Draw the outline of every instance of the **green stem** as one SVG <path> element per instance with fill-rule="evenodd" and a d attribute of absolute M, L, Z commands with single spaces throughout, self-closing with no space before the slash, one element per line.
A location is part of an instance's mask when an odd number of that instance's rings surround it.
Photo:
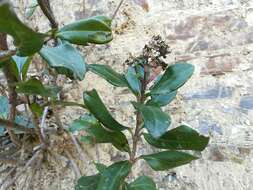
<path fill-rule="evenodd" d="M 130 161 L 134 163 L 137 159 L 136 158 L 136 154 L 137 150 L 138 142 L 139 141 L 141 137 L 140 134 L 142 127 L 142 122 L 143 124 L 141 113 L 138 111 L 137 110 L 136 117 L 136 126 L 135 131 L 133 137 L 133 146 L 132 151 L 130 155 Z M 146 98 L 145 94 L 147 81 L 147 69 L 144 65 L 144 77 L 141 82 L 141 93 L 137 98 L 137 102 L 142 104 L 144 103 Z"/>

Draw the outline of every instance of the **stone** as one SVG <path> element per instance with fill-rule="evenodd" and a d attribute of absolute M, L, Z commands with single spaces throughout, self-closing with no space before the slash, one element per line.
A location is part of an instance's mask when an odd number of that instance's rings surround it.
<path fill-rule="evenodd" d="M 210 58 L 208 60 L 203 66 L 201 70 L 201 75 L 222 75 L 229 72 L 233 72 L 233 69 L 237 66 L 239 65 L 239 58 L 233 57 L 226 55 L 221 55 L 221 56 Z"/>
<path fill-rule="evenodd" d="M 199 125 L 198 129 L 201 134 L 208 135 L 214 133 L 218 133 L 216 134 L 222 135 L 222 129 L 220 125 L 219 127 L 219 124 L 215 122 L 206 120 L 201 120 L 200 122 L 199 120 Z"/>
<path fill-rule="evenodd" d="M 240 107 L 244 109 L 246 109 L 253 110 L 253 96 L 244 96 L 246 97 L 242 97 L 240 101 Z"/>
<path fill-rule="evenodd" d="M 208 88 L 205 90 L 203 90 L 183 95 L 184 99 L 188 100 L 197 99 L 215 99 L 224 98 L 228 98 L 232 97 L 233 91 L 234 93 L 234 88 L 230 87 L 220 86 L 216 86 L 214 87 Z"/>

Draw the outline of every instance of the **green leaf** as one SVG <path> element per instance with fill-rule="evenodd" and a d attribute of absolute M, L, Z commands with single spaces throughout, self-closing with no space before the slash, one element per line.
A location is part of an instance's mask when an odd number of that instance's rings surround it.
<path fill-rule="evenodd" d="M 139 177 L 134 181 L 128 185 L 127 184 L 127 188 L 124 190 L 156 190 L 156 185 L 152 179 L 153 178 L 151 178 L 147 176 L 141 176 Z"/>
<path fill-rule="evenodd" d="M 106 165 L 99 163 L 95 163 L 96 169 L 101 173 L 103 173 L 107 167 Z"/>
<path fill-rule="evenodd" d="M 41 117 L 43 115 L 43 111 L 44 111 L 43 107 L 40 107 L 42 106 L 36 103 L 32 103 L 30 106 L 31 109 L 33 113 L 34 113 L 38 116 L 36 117 Z"/>
<path fill-rule="evenodd" d="M 15 117 L 15 123 L 26 127 L 27 128 L 33 128 L 35 127 L 30 118 L 25 117 L 21 115 L 19 115 Z M 22 134 L 25 132 L 20 130 L 16 129 L 18 130 L 14 130 L 14 133 L 17 134 Z"/>
<path fill-rule="evenodd" d="M 178 127 L 167 132 L 159 138 L 157 139 L 153 138 L 152 136 L 148 134 L 144 134 L 144 137 L 148 143 L 158 148 L 164 149 L 179 150 L 195 150 L 200 151 L 204 150 L 207 145 L 209 141 L 209 138 L 201 135 L 196 131 L 189 127 L 184 125 Z"/>
<path fill-rule="evenodd" d="M 90 114 L 86 114 L 84 115 L 78 119 L 74 120 L 70 125 L 68 129 L 71 133 L 75 132 L 76 131 L 86 130 L 93 126 L 93 125 L 97 125 L 98 123 L 98 122 L 95 117 Z"/>
<path fill-rule="evenodd" d="M 101 176 L 100 174 L 96 174 L 98 175 L 88 176 L 82 176 L 82 177 L 78 179 L 77 184 L 75 187 L 75 190 L 96 190 L 99 180 Z"/>
<path fill-rule="evenodd" d="M 32 1 L 29 7 L 25 10 L 25 14 L 26 18 L 30 18 L 33 14 L 38 6 L 37 0 L 32 0 Z"/>
<path fill-rule="evenodd" d="M 16 86 L 16 90 L 18 93 L 22 93 L 28 95 L 39 95 L 45 97 L 56 97 L 57 94 L 59 90 L 57 87 L 42 86 L 44 85 L 38 80 L 34 78 L 32 78 L 24 82 L 17 83 Z"/>
<path fill-rule="evenodd" d="M 194 66 L 190 64 L 182 63 L 177 63 L 173 65 L 168 67 L 165 72 L 161 78 L 151 89 L 150 93 L 153 94 L 168 94 L 176 90 L 182 86 L 192 75 L 194 71 Z"/>
<path fill-rule="evenodd" d="M 0 32 L 9 34 L 10 35 L 14 38 L 14 43 L 17 48 L 17 55 L 22 56 L 28 56 L 33 54 L 39 51 L 44 43 L 44 39 L 46 35 L 39 33 L 35 32 L 20 21 L 15 13 L 13 8 L 8 0 L 2 0 L 0 3 Z"/>
<path fill-rule="evenodd" d="M 158 171 L 166 170 L 170 169 L 183 165 L 190 163 L 192 161 L 197 159 L 197 157 L 191 155 L 183 152 L 173 151 L 165 151 L 163 152 L 156 153 L 154 154 L 146 155 L 142 155 L 141 158 L 145 160 L 153 170 Z"/>
<path fill-rule="evenodd" d="M 119 131 L 127 129 L 128 128 L 124 126 L 117 122 L 111 115 L 103 103 L 96 90 L 94 88 L 92 91 L 84 92 L 83 96 L 84 102 L 84 103 L 88 109 L 106 128 L 115 131 Z"/>
<path fill-rule="evenodd" d="M 177 95 L 177 91 L 174 91 L 168 94 L 165 94 L 151 95 L 151 99 L 145 104 L 147 105 L 154 106 L 158 106 L 160 107 L 165 106 L 171 102 L 176 96 Z"/>
<path fill-rule="evenodd" d="M 132 92 L 136 95 L 140 95 L 141 93 L 141 85 L 138 75 L 135 70 L 135 68 L 130 66 L 131 67 L 128 67 L 127 73 L 125 75 L 125 79 L 127 80 L 129 88 L 130 88 Z"/>
<path fill-rule="evenodd" d="M 32 59 L 32 57 L 24 57 L 16 56 L 12 56 L 12 60 L 15 62 L 17 69 L 19 77 L 23 80 L 26 80 L 28 69 Z"/>
<path fill-rule="evenodd" d="M 127 87 L 128 85 L 123 75 L 120 74 L 113 70 L 110 66 L 106 65 L 91 64 L 89 65 L 88 66 L 89 70 L 103 78 L 111 84 L 118 87 Z"/>
<path fill-rule="evenodd" d="M 111 19 L 108 18 L 103 16 L 95 16 L 97 17 L 93 17 L 86 19 L 80 20 L 71 24 L 67 25 L 60 29 L 61 30 L 55 35 L 61 39 L 66 40 L 73 44 L 84 45 L 88 43 L 102 44 L 110 42 L 113 38 L 112 36 L 111 25 Z"/>
<path fill-rule="evenodd" d="M 8 98 L 4 96 L 0 96 L 0 118 L 5 119 L 7 119 L 9 114 L 10 108 Z M 5 128 L 0 126 L 0 136 L 4 135 Z"/>
<path fill-rule="evenodd" d="M 133 102 L 134 107 L 140 112 L 143 118 L 144 124 L 144 126 L 149 132 L 153 137 L 157 138 L 163 135 L 167 130 L 171 123 L 171 120 L 169 115 L 162 111 L 159 107 L 153 106 L 149 106 L 141 104 L 135 103 Z"/>
<path fill-rule="evenodd" d="M 100 179 L 99 182 L 98 186 L 96 190 L 116 190 L 120 189 L 121 185 L 123 184 L 124 180 L 130 172 L 131 170 L 132 164 L 128 161 L 122 161 L 113 164 L 107 168 L 105 170 L 102 174 Z"/>
<path fill-rule="evenodd" d="M 77 131 L 83 130 L 87 132 L 88 134 L 88 139 L 92 140 L 92 144 L 99 143 L 110 143 L 114 146 L 121 151 L 129 152 L 130 150 L 128 142 L 125 136 L 122 132 L 118 131 L 111 131 L 107 130 L 101 126 L 101 124 L 92 116 L 87 114 L 85 115 L 79 119 L 74 121 L 70 126 L 69 131 L 73 132 L 79 130 Z M 81 141 L 84 138 L 86 142 L 87 136 L 84 137 L 81 137 Z"/>
<path fill-rule="evenodd" d="M 50 105 L 50 104 L 64 107 L 72 107 L 70 106 L 75 107 L 80 107 L 84 109 L 86 109 L 85 105 L 84 104 L 80 104 L 76 102 L 69 102 L 58 100 L 51 100 L 49 104 L 44 105 L 44 107 Z"/>
<path fill-rule="evenodd" d="M 45 60 L 49 65 L 50 67 L 55 68 L 58 73 L 63 74 L 64 74 L 70 78 L 78 78 L 79 80 L 83 80 L 86 72 L 86 65 L 83 58 L 77 50 L 67 42 L 65 42 L 56 47 L 45 47 L 41 49 L 40 54 Z"/>
<path fill-rule="evenodd" d="M 0 96 L 0 106 L 1 104 L 0 109 L 0 118 L 2 118 L 6 119 L 8 117 L 10 108 L 8 98 L 4 96 Z"/>

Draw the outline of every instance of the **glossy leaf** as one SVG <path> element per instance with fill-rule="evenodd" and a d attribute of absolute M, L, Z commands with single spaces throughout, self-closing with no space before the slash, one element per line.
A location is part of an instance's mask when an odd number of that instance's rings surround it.
<path fill-rule="evenodd" d="M 122 161 L 113 164 L 105 169 L 105 170 L 101 175 L 98 186 L 96 190 L 116 190 L 120 189 L 121 185 L 123 184 L 124 180 L 130 172 L 131 170 L 132 164 L 128 161 Z"/>
<path fill-rule="evenodd" d="M 167 130 L 170 125 L 171 121 L 170 116 L 164 112 L 158 107 L 154 106 L 149 106 L 141 104 L 133 103 L 134 107 L 140 112 L 143 118 L 144 124 L 144 126 L 154 138 L 157 138 L 163 135 Z"/>
<path fill-rule="evenodd" d="M 85 137 L 81 137 L 81 141 L 83 139 L 87 140 L 87 136 L 91 141 L 90 143 L 96 144 L 97 143 L 110 143 L 114 146 L 121 151 L 129 152 L 130 150 L 128 142 L 125 136 L 122 132 L 118 131 L 111 131 L 107 130 L 104 128 L 102 126 L 94 117 L 89 115 L 86 115 L 81 118 L 77 120 L 74 121 L 71 125 L 69 129 L 71 132 L 83 130 L 87 132 L 89 134 Z"/>
<path fill-rule="evenodd" d="M 96 190 L 99 180 L 101 176 L 100 174 L 96 174 L 98 175 L 88 176 L 82 176 L 82 177 L 78 179 L 77 184 L 75 187 L 75 190 Z"/>
<path fill-rule="evenodd" d="M 107 167 L 106 165 L 99 163 L 95 163 L 96 169 L 100 172 L 98 173 L 103 173 Z"/>
<path fill-rule="evenodd" d="M 9 118 L 8 117 L 10 108 L 8 98 L 4 96 L 0 96 L 0 118 L 5 119 Z M 0 126 L 0 136 L 2 136 L 4 134 L 5 128 Z"/>
<path fill-rule="evenodd" d="M 141 91 L 141 84 L 137 74 L 134 68 L 135 67 L 128 67 L 127 73 L 125 75 L 125 79 L 127 80 L 129 88 L 130 88 L 132 92 L 136 95 L 140 95 Z"/>
<path fill-rule="evenodd" d="M 15 13 L 13 8 L 10 3 L 9 0 L 3 0 L 1 1 L 0 2 L 0 32 L 9 34 L 10 35 L 14 38 L 14 43 L 17 48 L 17 55 L 22 56 L 28 56 L 33 54 L 39 51 L 41 48 L 44 42 L 45 35 L 40 33 L 35 32 L 20 21 Z"/>
<path fill-rule="evenodd" d="M 8 98 L 5 96 L 0 96 L 0 106 L 1 104 L 0 109 L 0 118 L 2 118 L 6 119 L 8 117 L 10 108 Z"/>
<path fill-rule="evenodd" d="M 152 179 L 153 178 L 151 178 L 147 176 L 141 176 L 136 179 L 136 180 L 126 186 L 125 190 L 156 190 L 156 185 Z"/>
<path fill-rule="evenodd" d="M 113 70 L 110 66 L 106 65 L 91 64 L 89 65 L 88 66 L 89 70 L 103 78 L 111 84 L 118 87 L 127 87 L 128 85 L 123 75 L 120 74 Z"/>
<path fill-rule="evenodd" d="M 19 115 L 15 117 L 15 123 L 26 127 L 27 128 L 33 128 L 35 127 L 31 120 L 31 119 L 21 115 Z M 14 133 L 17 134 L 23 134 L 24 132 L 25 131 L 15 130 L 14 129 Z"/>
<path fill-rule="evenodd" d="M 177 91 L 174 91 L 168 94 L 159 94 L 151 95 L 151 99 L 147 102 L 147 105 L 154 106 L 158 106 L 160 107 L 168 105 L 176 96 L 177 95 Z"/>
<path fill-rule="evenodd" d="M 201 135 L 196 131 L 191 128 L 184 125 L 178 127 L 167 132 L 159 138 L 157 139 L 153 138 L 152 136 L 148 134 L 144 134 L 144 136 L 147 142 L 152 145 L 158 148 L 164 149 L 181 150 L 195 150 L 200 151 L 204 150 L 207 145 L 209 141 L 209 138 Z"/>
<path fill-rule="evenodd" d="M 42 106 L 36 103 L 32 103 L 30 106 L 31 109 L 34 114 L 36 114 L 37 117 L 41 117 L 43 114 L 43 112 L 44 110 Z"/>
<path fill-rule="evenodd" d="M 66 42 L 63 43 L 56 47 L 45 47 L 41 49 L 40 54 L 46 61 L 49 65 L 51 67 L 56 69 L 58 73 L 63 74 L 69 77 L 70 78 L 78 78 L 79 80 L 83 80 L 86 72 L 86 65 L 83 58 L 80 54 L 73 46 Z"/>
<path fill-rule="evenodd" d="M 150 93 L 153 94 L 168 94 L 176 90 L 182 86 L 192 75 L 194 71 L 194 66 L 190 64 L 182 63 L 177 63 L 173 65 L 168 67 L 165 72 L 161 78 L 151 89 Z"/>
<path fill-rule="evenodd" d="M 191 155 L 183 152 L 173 151 L 163 151 L 165 152 L 154 153 L 156 154 L 144 155 L 140 157 L 145 160 L 153 170 L 158 171 L 166 170 L 170 169 L 183 165 L 190 163 L 192 161 L 197 159 L 197 157 Z"/>
<path fill-rule="evenodd" d="M 22 93 L 28 95 L 39 95 L 45 97 L 56 97 L 57 94 L 59 90 L 57 87 L 44 86 L 40 81 L 34 78 L 32 78 L 24 82 L 17 83 L 16 86 L 16 90 L 18 93 Z"/>
<path fill-rule="evenodd" d="M 88 43 L 102 44 L 110 42 L 112 39 L 111 23 L 111 19 L 108 18 L 103 16 L 97 16 L 77 21 L 71 24 L 69 24 L 60 29 L 56 36 L 73 44 L 85 45 Z"/>
<path fill-rule="evenodd" d="M 24 57 L 16 56 L 12 56 L 12 60 L 15 62 L 17 69 L 19 77 L 23 80 L 25 80 L 27 76 L 28 69 L 32 59 L 32 57 Z"/>
<path fill-rule="evenodd" d="M 128 128 L 124 126 L 117 122 L 111 115 L 103 103 L 96 90 L 91 90 L 93 91 L 84 92 L 83 99 L 84 99 L 84 103 L 88 109 L 96 118 L 100 122 L 104 125 L 104 127 L 110 130 L 117 131 L 119 131 L 127 129 Z"/>

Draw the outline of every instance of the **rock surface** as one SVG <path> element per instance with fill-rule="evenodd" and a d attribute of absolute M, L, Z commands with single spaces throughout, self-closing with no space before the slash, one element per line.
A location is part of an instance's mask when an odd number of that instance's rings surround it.
<path fill-rule="evenodd" d="M 186 61 L 193 64 L 196 68 L 195 74 L 189 82 L 180 90 L 177 99 L 169 106 L 164 109 L 172 115 L 174 127 L 183 122 L 188 124 L 202 133 L 211 136 L 211 141 L 207 149 L 200 155 L 200 159 L 190 164 L 170 171 L 155 173 L 143 162 L 139 162 L 135 168 L 132 178 L 142 174 L 153 176 L 160 190 L 249 190 L 253 189 L 253 64 L 253 0 L 175 0 L 171 1 L 165 0 L 148 0 L 150 7 L 149 13 L 144 11 L 129 0 L 125 2 L 113 23 L 114 27 L 114 40 L 108 45 L 86 47 L 82 49 L 87 63 L 107 64 L 119 71 L 125 70 L 124 60 L 131 55 L 137 55 L 146 43 L 150 40 L 153 35 L 161 35 L 168 43 L 172 50 L 172 55 L 166 60 L 168 64 L 177 61 Z M 82 90 L 96 88 L 106 103 L 119 121 L 130 126 L 134 124 L 133 110 L 129 102 L 132 97 L 122 89 L 115 89 L 100 78 L 91 74 L 87 74 L 86 79 L 78 84 L 68 97 L 81 101 Z M 74 0 L 70 1 L 52 0 L 52 7 L 61 26 L 72 21 L 98 14 L 112 15 L 120 0 Z M 124 158 L 126 156 L 118 154 L 116 150 L 106 145 L 100 145 L 88 151 L 91 156 L 98 161 L 107 164 Z M 39 10 L 36 10 L 31 26 L 37 27 L 42 31 L 49 30 L 47 21 Z M 61 179 L 62 189 L 73 189 L 74 177 L 72 174 Z M 13 0 L 19 11 L 22 18 L 24 8 L 29 4 L 28 0 L 19 1 Z M 91 161 L 87 161 L 83 172 L 90 175 L 95 171 Z M 75 112 L 71 110 L 66 110 L 65 118 L 74 118 L 83 112 Z M 145 145 L 139 149 L 139 153 L 153 152 L 151 147 Z M 51 184 L 43 183 L 44 189 L 56 189 L 55 182 Z"/>

